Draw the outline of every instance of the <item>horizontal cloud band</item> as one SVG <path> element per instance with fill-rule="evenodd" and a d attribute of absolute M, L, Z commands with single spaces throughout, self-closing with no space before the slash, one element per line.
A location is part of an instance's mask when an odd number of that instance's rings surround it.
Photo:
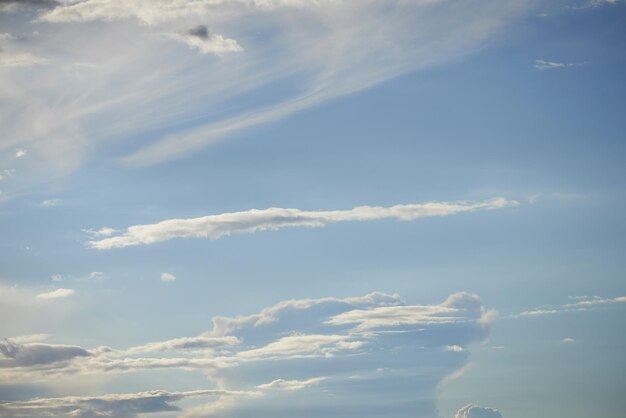
<path fill-rule="evenodd" d="M 209 238 L 216 239 L 233 234 L 243 234 L 292 227 L 322 227 L 331 223 L 351 221 L 366 221 L 393 218 L 404 221 L 409 221 L 424 217 L 447 216 L 459 213 L 480 210 L 491 210 L 520 205 L 517 201 L 500 197 L 480 202 L 431 202 L 420 204 L 396 205 L 391 207 L 361 206 L 348 210 L 322 211 L 303 211 L 298 209 L 284 208 L 252 209 L 248 211 L 218 214 L 196 218 L 167 220 L 153 224 L 131 226 L 122 234 L 88 242 L 89 247 L 103 250 L 140 245 L 147 245 L 175 238 Z"/>

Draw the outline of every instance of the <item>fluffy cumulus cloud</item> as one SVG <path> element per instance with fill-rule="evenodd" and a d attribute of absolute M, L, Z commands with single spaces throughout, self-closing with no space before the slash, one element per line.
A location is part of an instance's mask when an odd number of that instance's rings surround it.
<path fill-rule="evenodd" d="M 272 208 L 261 210 L 253 209 L 248 211 L 220 214 L 188 219 L 172 219 L 153 224 L 131 226 L 124 232 L 116 236 L 90 241 L 89 246 L 98 249 L 108 249 L 151 244 L 175 238 L 210 238 L 215 239 L 234 234 L 244 234 L 293 227 L 322 227 L 332 223 L 354 221 L 369 221 L 388 218 L 392 218 L 404 221 L 411 221 L 419 218 L 437 216 L 446 216 L 479 210 L 494 210 L 518 205 L 518 201 L 496 198 L 480 202 L 431 202 L 420 204 L 409 204 L 386 207 L 360 206 L 349 210 L 319 211 L 307 211 L 285 208 Z"/>
<path fill-rule="evenodd" d="M 477 405 L 469 404 L 460 409 L 456 414 L 454 418 L 502 418 L 501 413 L 496 409 L 489 408 L 483 407 Z"/>
<path fill-rule="evenodd" d="M 167 272 L 162 272 L 160 276 L 160 280 L 163 282 L 172 282 L 177 280 L 176 276 L 171 273 Z"/>
<path fill-rule="evenodd" d="M 65 375 L 77 379 L 85 375 L 125 374 L 146 371 L 165 373 L 174 370 L 206 373 L 210 391 L 189 392 L 189 396 L 214 395 L 215 399 L 200 407 L 191 407 L 182 415 L 188 417 L 213 416 L 228 417 L 253 415 L 259 418 L 301 416 L 304 411 L 314 415 L 325 413 L 334 416 L 380 416 L 380 411 L 399 417 L 435 414 L 434 393 L 441 380 L 465 365 L 466 355 L 463 351 L 449 351 L 447 347 L 467 347 L 470 343 L 483 340 L 489 332 L 489 323 L 483 319 L 488 313 L 476 295 L 462 292 L 452 295 L 440 304 L 412 305 L 402 300 L 399 295 L 376 292 L 361 297 L 288 300 L 252 314 L 230 317 L 214 317 L 211 329 L 197 336 L 183 337 L 121 349 L 98 347 L 93 349 L 37 343 L 20 344 L 6 339 L 1 346 L 0 364 L 3 368 L 2 379 L 5 384 L 24 384 L 36 381 L 51 384 Z M 105 395 L 93 397 L 68 397 L 1 403 L 3 416 L 45 416 L 72 413 L 76 416 L 132 416 L 136 414 L 174 410 L 170 403 L 183 399 L 186 395 L 157 391 L 127 395 Z"/>
<path fill-rule="evenodd" d="M 361 91 L 396 76 L 458 59 L 488 43 L 515 18 L 524 14 L 533 5 L 515 0 L 473 0 L 462 2 L 423 0 L 314 0 L 78 0 L 60 1 L 3 2 L 2 18 L 11 20 L 11 32 L 0 41 L 0 82 L 4 87 L 0 104 L 0 136 L 7 139 L 0 144 L 0 169 L 19 163 L 19 176 L 3 186 L 2 200 L 48 187 L 81 168 L 91 157 L 112 159 L 130 167 L 151 165 L 190 155 L 238 131 L 279 120 L 341 96 Z M 15 159 L 15 149 L 29 150 L 27 158 Z M 128 141 L 140 135 L 145 141 Z M 270 89 L 282 94 L 264 94 Z"/>

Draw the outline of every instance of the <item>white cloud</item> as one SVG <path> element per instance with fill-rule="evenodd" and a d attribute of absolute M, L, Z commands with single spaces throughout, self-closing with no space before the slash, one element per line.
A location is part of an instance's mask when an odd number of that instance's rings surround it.
<path fill-rule="evenodd" d="M 216 239 L 234 234 L 247 234 L 261 231 L 274 230 L 290 227 L 322 227 L 332 223 L 354 221 L 369 221 L 388 218 L 392 218 L 404 221 L 410 221 L 424 217 L 447 216 L 465 212 L 499 209 L 519 205 L 517 201 L 499 198 L 478 202 L 432 202 L 420 204 L 410 204 L 387 207 L 359 206 L 349 210 L 319 211 L 303 211 L 298 209 L 272 208 L 261 210 L 254 209 L 243 212 L 225 213 L 197 218 L 168 220 L 153 224 L 131 226 L 122 234 L 103 239 L 90 241 L 89 247 L 103 250 L 140 245 L 148 245 L 176 238 L 209 238 Z"/>
<path fill-rule="evenodd" d="M 487 408 L 471 404 L 469 404 L 460 409 L 456 414 L 454 418 L 502 418 L 501 413 L 497 409 Z"/>
<path fill-rule="evenodd" d="M 450 345 L 452 346 L 447 346 L 445 347 L 446 351 L 459 352 L 461 352 L 465 351 L 465 348 L 461 346 L 457 345 Z"/>
<path fill-rule="evenodd" d="M 58 282 L 63 281 L 63 276 L 60 274 L 55 274 L 51 276 L 51 280 L 55 282 Z"/>
<path fill-rule="evenodd" d="M 40 204 L 41 206 L 46 207 L 55 207 L 59 206 L 63 204 L 63 200 L 56 198 L 55 199 L 51 199 L 43 200 Z"/>
<path fill-rule="evenodd" d="M 313 385 L 317 385 L 326 379 L 325 377 L 318 377 L 305 380 L 292 380 L 276 379 L 269 383 L 259 385 L 257 388 L 267 390 L 267 389 L 278 390 L 287 390 L 291 391 L 296 390 L 301 390 Z"/>
<path fill-rule="evenodd" d="M 575 297 L 576 302 L 565 304 L 545 307 L 524 311 L 512 317 L 534 317 L 558 314 L 562 313 L 586 311 L 620 303 L 626 303 L 626 296 L 623 296 L 611 298 L 603 298 L 596 296 L 591 298 L 587 296 Z"/>
<path fill-rule="evenodd" d="M 162 272 L 160 276 L 161 281 L 164 282 L 172 282 L 177 280 L 176 276 L 170 273 L 166 272 Z"/>
<path fill-rule="evenodd" d="M 567 337 L 561 340 L 562 343 L 567 344 L 571 344 L 575 342 L 575 339 Z"/>
<path fill-rule="evenodd" d="M 21 158 L 27 155 L 27 150 L 18 148 L 15 152 L 15 158 Z"/>
<path fill-rule="evenodd" d="M 95 271 L 90 273 L 88 279 L 91 280 L 99 280 L 103 278 L 104 276 L 104 272 Z"/>
<path fill-rule="evenodd" d="M 109 227 L 103 227 L 98 230 L 88 229 L 83 229 L 83 233 L 84 232 L 94 237 L 105 237 L 110 236 L 119 231 Z"/>
<path fill-rule="evenodd" d="M 543 59 L 536 59 L 534 65 L 534 69 L 539 70 L 548 70 L 555 69 L 573 67 L 578 66 L 581 64 L 567 63 L 563 63 L 551 61 L 541 60 Z"/>
<path fill-rule="evenodd" d="M 53 291 L 38 294 L 36 297 L 39 299 L 43 299 L 45 300 L 52 299 L 65 298 L 74 295 L 75 291 L 71 289 L 60 288 Z"/>

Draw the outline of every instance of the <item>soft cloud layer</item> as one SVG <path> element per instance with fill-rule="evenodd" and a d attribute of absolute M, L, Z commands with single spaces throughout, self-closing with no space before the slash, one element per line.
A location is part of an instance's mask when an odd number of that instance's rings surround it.
<path fill-rule="evenodd" d="M 404 221 L 411 221 L 419 218 L 437 216 L 446 216 L 479 210 L 494 210 L 518 205 L 518 201 L 497 198 L 480 202 L 432 202 L 420 204 L 410 204 L 385 207 L 362 206 L 347 210 L 323 211 L 303 211 L 298 209 L 272 208 L 261 210 L 254 209 L 243 212 L 228 213 L 188 219 L 172 219 L 153 224 L 131 226 L 122 234 L 103 239 L 90 241 L 89 246 L 100 250 L 152 244 L 175 238 L 208 238 L 215 239 L 234 234 L 245 234 L 269 230 L 275 230 L 290 227 L 322 227 L 332 223 L 354 221 L 369 221 L 388 218 L 392 218 Z"/>

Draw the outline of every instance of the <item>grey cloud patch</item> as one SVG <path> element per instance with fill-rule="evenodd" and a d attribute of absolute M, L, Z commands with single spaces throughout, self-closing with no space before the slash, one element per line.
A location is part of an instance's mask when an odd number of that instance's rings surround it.
<path fill-rule="evenodd" d="M 203 390 L 180 392 L 171 392 L 157 390 L 130 394 L 112 394 L 90 397 L 72 397 L 37 399 L 20 402 L 10 402 L 0 403 L 0 414 L 5 417 L 69 416 L 83 418 L 89 418 L 103 416 L 114 418 L 131 418 L 142 414 L 175 411 L 180 411 L 179 407 L 171 404 L 186 398 L 212 396 L 254 396 L 255 392 L 244 392 L 217 390 Z"/>
<path fill-rule="evenodd" d="M 470 404 L 463 407 L 455 414 L 455 418 L 503 418 L 501 414 L 497 409 L 487 408 L 472 404 Z"/>
<path fill-rule="evenodd" d="M 209 238 L 216 239 L 235 234 L 245 234 L 291 227 L 321 227 L 334 223 L 356 221 L 369 221 L 392 218 L 404 221 L 410 221 L 425 217 L 446 216 L 480 210 L 492 210 L 518 206 L 518 202 L 500 197 L 478 202 L 461 201 L 457 202 L 430 202 L 419 204 L 405 204 L 388 207 L 368 206 L 360 206 L 349 210 L 307 211 L 290 208 L 270 208 L 261 210 L 253 209 L 247 211 L 210 215 L 198 218 L 167 220 L 153 224 L 131 226 L 123 233 L 98 240 L 89 241 L 88 245 L 93 248 L 102 250 L 152 244 L 176 238 Z"/>
<path fill-rule="evenodd" d="M 35 343 L 25 344 L 17 344 L 6 339 L 0 342 L 0 352 L 4 358 L 0 357 L 0 368 L 17 367 L 24 367 L 41 365 L 65 361 L 73 359 L 77 357 L 86 357 L 92 354 L 88 351 L 78 346 L 55 345 Z"/>
<path fill-rule="evenodd" d="M 209 38 L 209 32 L 207 26 L 203 25 L 199 25 L 195 27 L 188 30 L 187 32 L 189 35 L 205 39 Z"/>

